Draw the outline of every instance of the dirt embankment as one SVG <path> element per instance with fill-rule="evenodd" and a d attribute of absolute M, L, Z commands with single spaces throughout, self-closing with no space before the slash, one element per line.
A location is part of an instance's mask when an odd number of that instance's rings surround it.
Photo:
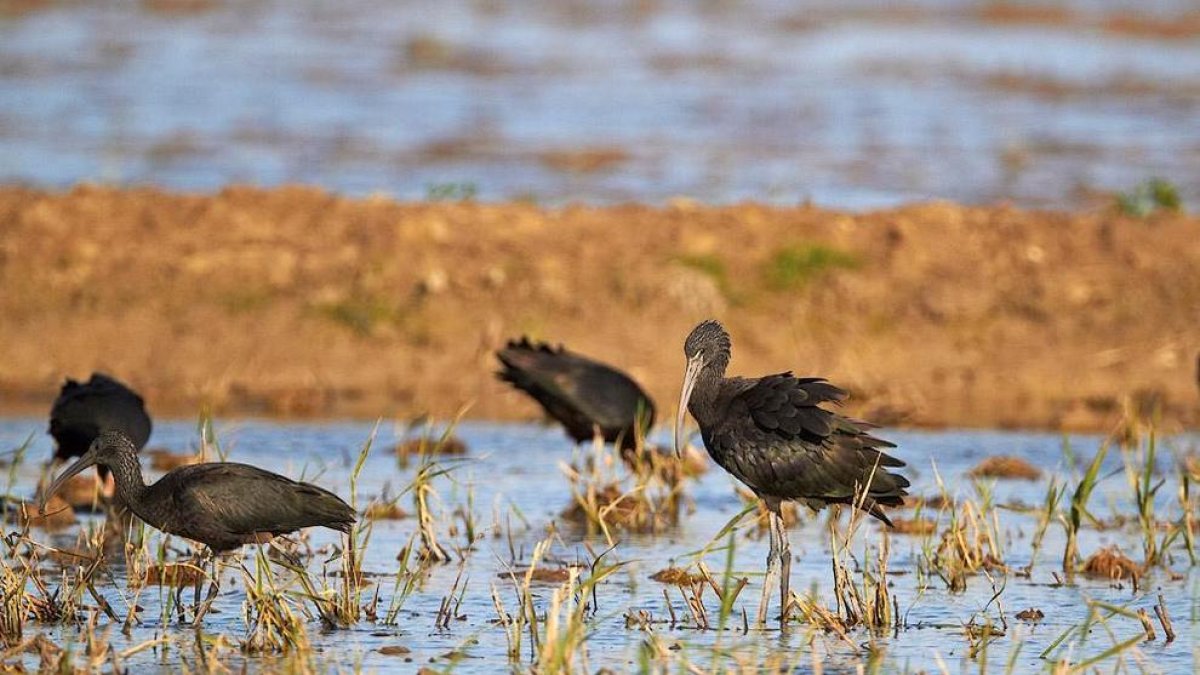
<path fill-rule="evenodd" d="M 850 410 L 882 421 L 926 425 L 1014 426 L 1108 429 L 1125 403 L 1160 408 L 1171 422 L 1195 425 L 1200 418 L 1195 378 L 1200 331 L 1200 219 L 1175 214 L 1137 220 L 1106 212 L 1063 214 L 936 203 L 858 214 L 799 207 L 669 205 L 547 209 L 528 204 L 398 203 L 385 199 L 350 199 L 309 188 L 255 189 L 234 186 L 214 195 L 82 187 L 63 193 L 0 187 L 0 412 L 44 411 L 64 376 L 106 370 L 142 389 L 154 414 L 191 415 L 206 404 L 221 414 L 392 416 L 427 412 L 443 418 L 469 402 L 474 418 L 534 418 L 534 405 L 494 380 L 492 350 L 509 337 L 529 333 L 627 368 L 659 401 L 661 419 L 672 410 L 682 370 L 681 341 L 696 320 L 715 315 L 734 335 L 733 373 L 754 374 L 784 370 L 827 376 L 854 392 Z"/>

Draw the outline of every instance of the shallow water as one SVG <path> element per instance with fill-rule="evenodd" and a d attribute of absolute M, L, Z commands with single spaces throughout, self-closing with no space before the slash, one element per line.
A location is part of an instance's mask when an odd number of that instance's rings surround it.
<path fill-rule="evenodd" d="M 349 630 L 322 632 L 316 619 L 308 623 L 315 661 L 323 668 L 378 670 L 448 665 L 444 655 L 458 653 L 457 671 L 491 672 L 508 664 L 504 631 L 496 625 L 490 587 L 496 586 L 511 612 L 516 598 L 504 574 L 511 562 L 523 563 L 571 497 L 559 464 L 572 459 L 571 445 L 557 429 L 529 425 L 465 423 L 456 432 L 471 448 L 466 458 L 444 460 L 454 471 L 435 481 L 439 536 L 447 547 L 464 543 L 461 524 L 451 535 L 449 513 L 466 506 L 485 533 L 465 562 L 462 616 L 443 629 L 434 626 L 438 608 L 460 572 L 458 562 L 437 566 L 404 605 L 396 627 L 363 622 Z M 1079 578 L 1075 585 L 1057 587 L 1053 574 L 1059 567 L 1063 539 L 1059 525 L 1052 525 L 1032 578 L 996 577 L 1009 631 L 991 645 L 988 659 L 997 671 L 1020 643 L 1017 673 L 1050 666 L 1037 656 L 1065 630 L 1086 618 L 1085 598 L 1150 610 L 1159 591 L 1165 594 L 1179 637 L 1171 646 L 1158 639 L 1124 655 L 1150 671 L 1179 672 L 1194 670 L 1198 612 L 1197 577 L 1179 544 L 1171 549 L 1171 576 L 1160 569 L 1148 574 L 1136 595 L 1128 585 Z M 678 526 L 659 535 L 624 535 L 604 560 L 627 565 L 599 587 L 588 647 L 589 668 L 635 669 L 644 633 L 626 627 L 623 614 L 643 609 L 659 620 L 669 616 L 661 585 L 646 578 L 674 561 L 686 563 L 742 508 L 731 479 L 717 468 L 686 488 L 695 508 Z M 950 593 L 935 577 L 921 593 L 914 570 L 921 555 L 919 536 L 891 536 L 892 586 L 905 627 L 878 639 L 886 669 L 978 669 L 968 658 L 962 625 L 1000 619 L 991 584 L 982 575 L 970 577 L 966 593 Z M 346 497 L 352 462 L 373 429 L 371 423 L 284 423 L 248 420 L 217 423 L 218 436 L 233 460 L 256 464 L 296 477 L 306 476 Z M 1009 454 L 1026 457 L 1061 479 L 1080 472 L 1068 466 L 1062 438 L 1054 434 L 960 431 L 932 432 L 890 431 L 918 495 L 938 492 L 934 465 L 953 496 L 976 497 L 975 489 L 964 473 L 986 455 Z M 720 633 L 655 624 L 654 631 L 704 668 L 712 664 L 711 645 L 718 639 L 753 662 L 772 651 L 789 650 L 803 667 L 813 649 L 828 656 L 830 668 L 851 667 L 866 655 L 833 637 L 801 626 L 784 636 L 774 630 Z M 792 587 L 801 592 L 812 587 L 825 604 L 833 606 L 826 519 L 808 516 L 790 532 L 794 556 Z M 380 575 L 380 608 L 389 606 L 397 554 L 415 532 L 416 520 L 377 521 L 365 554 L 364 571 Z M 40 462 L 52 448 L 40 419 L 0 419 L 0 451 L 14 448 L 34 436 L 26 460 L 16 468 L 13 494 L 31 494 Z M 390 452 L 397 430 L 383 425 L 359 481 L 359 503 L 386 490 L 394 494 L 412 480 L 414 468 L 401 469 Z M 115 626 L 108 638 L 118 651 L 167 634 L 187 646 L 193 638 L 190 629 L 161 621 L 163 594 L 151 587 L 140 596 L 142 623 L 125 636 Z M 744 528 L 737 533 L 733 573 L 752 579 L 734 608 L 738 626 L 743 608 L 754 619 L 767 542 Z M 1098 519 L 1134 513 L 1120 453 L 1112 452 L 1090 506 Z M 246 636 L 240 575 L 227 569 L 225 587 L 204 629 L 236 643 Z M 1005 561 L 1013 569 L 1028 564 L 1035 516 L 1001 509 L 999 515 Z M 1085 645 L 1069 639 L 1054 656 L 1073 655 L 1076 662 L 1103 652 L 1115 642 L 1140 634 L 1138 622 L 1119 616 L 1109 622 L 1116 638 L 1095 627 Z M 1079 546 L 1084 555 L 1113 542 L 1136 560 L 1141 556 L 1139 532 L 1132 526 L 1101 531 L 1085 527 Z M 560 521 L 553 557 L 568 561 L 590 561 L 584 542 L 601 552 L 606 544 Z M 126 659 L 129 666 L 167 670 L 197 663 L 194 650 L 180 646 L 140 652 Z M 1034 482 L 998 481 L 993 489 L 996 504 L 1041 504 L 1049 478 Z M 195 446 L 198 434 L 192 422 L 161 422 L 149 445 L 182 451 Z M 129 591 L 122 567 L 99 589 L 123 616 Z M 1159 465 L 1166 471 L 1180 454 L 1200 446 L 1196 438 L 1174 438 L 1159 444 Z M 1159 518 L 1177 518 L 1177 477 L 1172 471 L 1158 494 Z M 78 629 L 28 624 L 26 636 L 44 630 L 55 643 L 81 645 Z M 1071 437 L 1071 446 L 1082 467 L 1101 442 L 1096 436 Z M 853 548 L 857 555 L 880 542 L 879 528 L 871 523 L 860 530 Z M 245 661 L 251 669 L 271 666 L 269 657 L 243 657 L 232 649 L 220 657 L 228 665 Z M 1017 621 L 1013 614 L 1028 607 L 1041 608 L 1047 617 L 1037 625 Z M 70 547 L 73 532 L 51 535 L 33 529 L 34 540 Z M 556 584 L 534 584 L 539 611 L 543 611 Z M 311 543 L 314 549 L 337 540 L 328 530 L 312 530 Z M 718 573 L 726 567 L 724 550 L 707 555 L 707 565 Z M 407 656 L 388 656 L 376 650 L 395 644 L 412 650 Z M 677 591 L 670 592 L 678 616 L 688 614 Z M 852 640 L 865 646 L 871 635 L 854 630 Z M 309 570 L 320 572 L 322 555 L 310 561 Z M 399 503 L 412 512 L 411 494 Z"/>
<path fill-rule="evenodd" d="M 1200 125 L 1193 124 L 1200 92 L 1200 42 L 1099 29 L 1113 11 L 1166 20 L 1192 7 L 1191 3 L 1118 1 L 1019 3 L 1026 6 L 1070 9 L 1078 14 L 1068 22 L 986 19 L 991 2 L 919 0 L 885 11 L 872 3 L 710 2 L 478 2 L 414 3 L 349 0 L 340 3 L 126 0 L 100 3 L 48 3 L 0 16 L 0 180 L 61 187 L 84 179 L 208 191 L 238 181 L 269 185 L 302 181 L 353 194 L 380 192 L 404 198 L 475 196 L 488 199 L 532 198 L 544 202 L 660 201 L 679 194 L 714 203 L 750 199 L 792 204 L 806 199 L 853 209 L 936 197 L 976 203 L 1010 199 L 1028 205 L 1071 206 L 1089 201 L 1093 190 L 1126 190 L 1154 175 L 1174 180 L 1193 203 L 1200 194 Z"/>

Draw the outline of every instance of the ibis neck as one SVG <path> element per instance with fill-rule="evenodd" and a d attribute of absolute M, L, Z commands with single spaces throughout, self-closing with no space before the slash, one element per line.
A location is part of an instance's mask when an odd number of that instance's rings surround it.
<path fill-rule="evenodd" d="M 717 406 L 721 383 L 723 379 L 725 363 L 713 363 L 701 369 L 697 376 L 688 405 L 688 409 L 699 425 L 703 428 L 708 426 L 718 418 Z"/>
<path fill-rule="evenodd" d="M 143 479 L 140 466 L 135 455 L 122 453 L 118 455 L 108 466 L 113 475 L 117 497 L 126 504 L 131 505 L 137 504 L 147 487 Z"/>

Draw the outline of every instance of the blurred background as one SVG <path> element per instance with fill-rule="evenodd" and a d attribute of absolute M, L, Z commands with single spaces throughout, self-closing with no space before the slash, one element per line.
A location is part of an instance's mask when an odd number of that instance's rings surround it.
<path fill-rule="evenodd" d="M 88 181 L 210 191 L 237 181 L 269 186 L 298 181 L 351 195 L 384 194 L 402 199 L 449 198 L 605 203 L 630 200 L 655 203 L 680 195 L 715 203 L 749 200 L 865 208 L 934 198 L 976 203 L 1007 201 L 1035 207 L 1075 207 L 1105 201 L 1156 176 L 1172 181 L 1186 203 L 1199 197 L 1200 10 L 1194 2 L 1122 0 L 1030 1 L 910 0 L 881 9 L 876 2 L 760 0 L 469 2 L 158 0 L 68 1 L 0 0 L 0 181 L 56 188 Z"/>

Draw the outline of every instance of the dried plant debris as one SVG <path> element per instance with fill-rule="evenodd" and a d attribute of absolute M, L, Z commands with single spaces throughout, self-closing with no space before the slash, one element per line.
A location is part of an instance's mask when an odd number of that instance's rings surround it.
<path fill-rule="evenodd" d="M 1116 581 L 1128 579 L 1135 580 L 1139 578 L 1143 572 L 1142 567 L 1126 556 L 1115 545 L 1096 552 L 1086 560 L 1081 571 L 1085 576 Z"/>
<path fill-rule="evenodd" d="M 411 515 L 396 503 L 388 503 L 372 502 L 366 509 L 363 514 L 366 519 L 371 520 L 399 520 L 407 518 Z"/>
<path fill-rule="evenodd" d="M 602 523 L 607 527 L 634 532 L 656 532 L 679 521 L 679 504 L 673 493 L 660 498 L 652 498 L 640 490 L 625 492 L 618 483 L 610 483 L 599 488 L 582 493 L 560 513 L 564 520 L 578 524 L 594 525 Z"/>
<path fill-rule="evenodd" d="M 500 572 L 497 578 L 510 579 L 513 574 L 519 579 L 524 579 L 527 575 L 531 582 L 551 583 L 558 584 L 567 582 L 570 578 L 573 569 L 577 570 L 576 575 L 582 575 L 582 568 L 569 566 L 561 567 L 536 567 L 531 570 L 528 568 L 516 569 L 511 572 Z"/>
<path fill-rule="evenodd" d="M 1011 456 L 993 456 L 985 459 L 973 468 L 967 475 L 974 478 L 991 478 L 1035 481 L 1042 477 L 1042 471 L 1023 458 Z"/>
<path fill-rule="evenodd" d="M 935 521 L 923 518 L 908 518 L 896 517 L 892 519 L 893 526 L 892 531 L 898 534 L 911 535 L 922 535 L 931 534 L 936 530 L 937 524 Z"/>
<path fill-rule="evenodd" d="M 90 511 L 106 503 L 107 499 L 101 491 L 101 485 L 94 474 L 74 476 L 56 492 L 55 497 L 62 499 L 74 509 Z"/>
<path fill-rule="evenodd" d="M 466 443 L 456 436 L 451 435 L 444 439 L 425 436 L 416 437 L 403 440 L 396 444 L 394 451 L 397 457 L 401 459 L 407 459 L 414 456 L 427 455 L 458 456 L 467 454 L 468 450 Z"/>
<path fill-rule="evenodd" d="M 44 507 L 44 513 L 37 501 L 25 502 L 13 499 L 7 500 L 5 507 L 10 521 L 23 526 L 37 527 L 48 530 L 56 530 L 63 529 L 75 524 L 77 520 L 73 509 L 67 501 L 55 495 L 49 498 Z"/>
<path fill-rule="evenodd" d="M 1028 608 L 1017 613 L 1016 618 L 1023 621 L 1036 622 L 1041 621 L 1045 616 L 1042 610 L 1035 608 Z"/>
<path fill-rule="evenodd" d="M 656 478 L 666 485 L 673 486 L 688 478 L 695 478 L 705 473 L 708 469 L 707 453 L 689 444 L 683 448 L 681 456 L 677 457 L 672 449 L 659 446 L 644 446 L 638 450 L 622 450 L 622 458 L 635 475 Z"/>
<path fill-rule="evenodd" d="M 141 453 L 150 459 L 150 469 L 157 471 L 169 471 L 179 467 L 201 463 L 201 458 L 200 454 L 180 453 L 173 453 L 163 448 L 146 449 Z"/>
<path fill-rule="evenodd" d="M 951 499 L 941 494 L 928 495 L 930 496 L 912 495 L 908 495 L 904 497 L 902 508 L 921 508 L 928 511 L 936 511 L 948 508 L 953 508 L 955 504 Z"/>
<path fill-rule="evenodd" d="M 668 567 L 657 572 L 649 577 L 651 580 L 668 585 L 679 586 L 691 586 L 705 580 L 704 575 L 699 573 L 690 573 L 685 569 L 674 567 Z"/>
<path fill-rule="evenodd" d="M 202 583 L 206 577 L 205 573 L 199 566 L 189 563 L 166 563 L 152 565 L 147 568 L 139 580 L 131 578 L 131 585 L 135 587 L 144 586 L 156 586 L 187 587 Z"/>

